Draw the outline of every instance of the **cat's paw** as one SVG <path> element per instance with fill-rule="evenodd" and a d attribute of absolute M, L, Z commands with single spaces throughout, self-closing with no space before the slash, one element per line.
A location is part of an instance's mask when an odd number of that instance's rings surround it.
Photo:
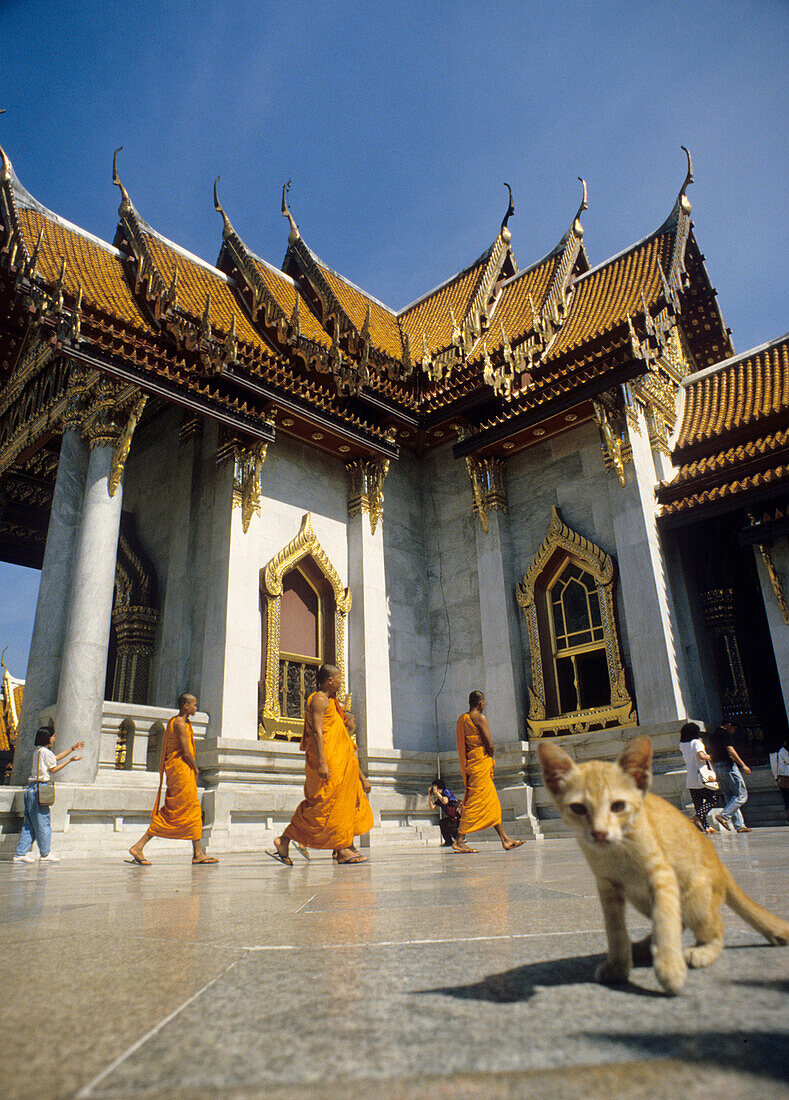
<path fill-rule="evenodd" d="M 682 954 L 664 954 L 654 957 L 654 968 L 656 976 L 660 984 L 667 993 L 674 995 L 680 993 L 685 983 L 687 972 L 687 967 Z"/>
<path fill-rule="evenodd" d="M 629 978 L 630 968 L 627 964 L 614 961 L 610 959 L 607 959 L 597 967 L 595 974 L 596 981 L 602 984 L 618 984 L 627 982 Z"/>
<path fill-rule="evenodd" d="M 718 958 L 722 950 L 722 941 L 715 941 L 705 944 L 698 944 L 686 949 L 684 955 L 688 967 L 693 968 L 700 968 L 708 966 Z"/>

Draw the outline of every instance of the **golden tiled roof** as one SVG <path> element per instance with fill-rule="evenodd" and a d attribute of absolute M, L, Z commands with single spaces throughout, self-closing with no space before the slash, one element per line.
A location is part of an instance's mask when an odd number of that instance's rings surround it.
<path fill-rule="evenodd" d="M 395 360 L 400 360 L 404 354 L 396 314 L 372 298 L 331 269 L 318 262 L 319 267 L 335 296 L 357 330 L 361 333 L 369 307 L 370 313 L 370 336 L 373 346 Z"/>
<path fill-rule="evenodd" d="M 178 305 L 192 317 L 200 318 L 205 310 L 207 296 L 210 296 L 210 317 L 212 325 L 228 334 L 234 317 L 237 337 L 251 345 L 267 349 L 267 345 L 248 320 L 224 276 L 172 246 L 156 234 L 146 233 L 145 238 L 160 274 L 168 286 L 177 267 L 178 273 Z"/>
<path fill-rule="evenodd" d="M 685 394 L 682 422 L 673 455 L 677 471 L 671 481 L 662 483 L 657 490 L 661 518 L 683 516 L 715 504 L 747 502 L 748 494 L 789 485 L 789 335 L 690 376 L 683 383 Z"/>
<path fill-rule="evenodd" d="M 37 210 L 23 208 L 18 211 L 20 226 L 28 252 L 32 254 L 40 233 L 44 231 L 38 256 L 37 272 L 47 283 L 54 284 L 59 276 L 63 257 L 67 262 L 63 287 L 68 294 L 75 297 L 80 283 L 83 289 L 83 302 L 125 322 L 147 328 L 148 324 L 133 295 L 124 272 L 122 262 L 113 249 L 98 243 L 89 236 Z"/>
<path fill-rule="evenodd" d="M 486 266 L 487 260 L 485 256 L 463 272 L 399 314 L 401 331 L 409 338 L 411 355 L 414 360 L 421 358 L 423 350 L 423 333 L 426 339 L 428 350 L 432 353 L 448 348 L 452 341 L 452 325 L 450 309 L 454 312 L 455 319 L 461 326 Z"/>
<path fill-rule="evenodd" d="M 545 359 L 555 359 L 591 341 L 601 334 L 626 321 L 628 315 L 634 315 L 653 305 L 659 296 L 663 287 L 657 262 L 666 267 L 674 234 L 658 233 L 577 279 L 575 283 L 568 317 L 548 351 Z"/>
<path fill-rule="evenodd" d="M 682 424 L 675 449 L 680 452 L 726 435 L 735 428 L 741 428 L 784 412 L 789 418 L 789 338 L 784 337 L 776 342 L 723 363 L 685 381 L 685 402 Z"/>
<path fill-rule="evenodd" d="M 504 284 L 487 332 L 477 343 L 470 357 L 472 363 L 482 359 L 486 350 L 490 355 L 502 347 L 502 327 L 509 343 L 513 344 L 523 338 L 533 327 L 532 305 L 538 314 L 543 305 L 561 256 L 557 252 L 531 268 L 517 273 Z"/>
<path fill-rule="evenodd" d="M 288 277 L 273 270 L 266 264 L 253 256 L 252 261 L 266 287 L 279 305 L 286 317 L 291 318 L 298 292 L 293 283 Z M 330 347 L 331 340 L 302 298 L 299 307 L 299 323 L 302 334 L 311 341 L 323 347 Z"/>

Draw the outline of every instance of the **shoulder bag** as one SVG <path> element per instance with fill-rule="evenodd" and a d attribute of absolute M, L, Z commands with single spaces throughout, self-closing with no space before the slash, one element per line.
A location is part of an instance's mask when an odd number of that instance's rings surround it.
<path fill-rule="evenodd" d="M 53 779 L 42 781 L 37 778 L 38 795 L 38 803 L 40 807 L 49 807 L 55 802 L 55 784 Z M 40 757 L 41 753 L 39 748 L 37 756 L 37 777 L 40 775 Z"/>
<path fill-rule="evenodd" d="M 701 762 L 698 767 L 699 776 L 704 787 L 711 790 L 719 790 L 719 784 L 714 770 L 708 762 Z"/>

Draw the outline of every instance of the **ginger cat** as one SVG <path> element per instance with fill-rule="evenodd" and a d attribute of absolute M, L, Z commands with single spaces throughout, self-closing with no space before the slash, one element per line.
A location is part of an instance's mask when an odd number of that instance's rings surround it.
<path fill-rule="evenodd" d="M 651 779 L 652 746 L 647 736 L 634 738 L 626 745 L 617 762 L 591 761 L 578 765 L 562 749 L 546 740 L 537 746 L 544 778 L 564 821 L 571 826 L 596 879 L 608 941 L 608 959 L 598 968 L 596 979 L 606 984 L 627 981 L 632 965 L 653 965 L 659 982 L 669 994 L 678 994 L 685 983 L 688 966 L 697 968 L 711 964 L 723 949 L 723 924 L 719 910 L 723 901 L 775 946 L 789 944 L 789 924 L 758 905 L 738 887 L 711 844 L 679 810 L 665 800 L 647 792 Z M 625 900 L 652 921 L 652 934 L 631 946 L 625 923 Z M 697 943 L 683 951 L 681 940 L 683 926 L 692 929 Z"/>

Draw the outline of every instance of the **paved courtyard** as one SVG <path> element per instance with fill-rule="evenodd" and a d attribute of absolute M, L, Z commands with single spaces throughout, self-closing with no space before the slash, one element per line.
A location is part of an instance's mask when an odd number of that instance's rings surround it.
<path fill-rule="evenodd" d="M 151 868 L 128 865 L 115 858 L 71 859 L 56 866 L 0 864 L 3 1020 L 0 1026 L 0 1094 L 6 1099 L 42 1097 L 533 1097 L 676 1097 L 786 1097 L 789 1074 L 789 949 L 772 949 L 727 909 L 725 953 L 711 969 L 691 973 L 681 998 L 664 997 L 650 969 L 635 970 L 631 985 L 615 989 L 596 986 L 591 975 L 604 950 L 601 913 L 591 877 L 573 841 L 531 842 L 511 855 L 488 843 L 477 856 L 457 856 L 435 847 L 374 849 L 365 866 L 336 867 L 323 853 L 288 870 L 258 853 L 226 855 L 218 867 L 191 867 L 187 845 L 150 843 Z M 789 829 L 762 829 L 747 836 L 718 837 L 714 842 L 744 888 L 767 906 L 789 918 Z M 643 919 L 632 913 L 633 932 L 646 929 Z"/>

